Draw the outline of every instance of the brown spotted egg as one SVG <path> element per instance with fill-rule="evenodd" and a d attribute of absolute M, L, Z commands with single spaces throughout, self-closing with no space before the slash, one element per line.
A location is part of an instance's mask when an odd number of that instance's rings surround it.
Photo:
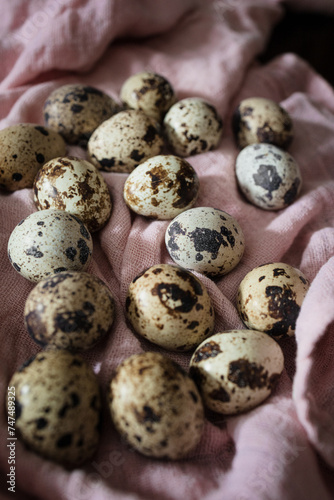
<path fill-rule="evenodd" d="M 276 341 L 262 332 L 249 330 L 232 330 L 215 334 L 198 346 L 191 359 L 189 372 L 197 384 L 203 398 L 204 405 L 213 411 L 224 414 L 237 414 L 251 409 L 257 406 L 270 396 L 284 368 L 284 359 L 282 350 Z"/>
<path fill-rule="evenodd" d="M 201 153 L 214 149 L 218 144 L 221 138 L 222 133 L 223 123 L 214 106 L 199 98 L 192 97 L 186 98 L 175 103 L 166 114 L 163 123 L 165 136 L 172 150 L 176 155 L 184 157 Z"/>
<path fill-rule="evenodd" d="M 166 264 L 159 264 L 153 266 L 134 279 L 129 286 L 126 301 L 126 312 L 127 318 L 136 332 L 153 343 L 170 350 L 181 351 L 186 351 L 195 347 L 212 333 L 214 326 L 214 312 L 208 292 L 200 280 L 191 273 L 177 266 Z"/>
<path fill-rule="evenodd" d="M 62 210 L 48 209 L 33 213 L 19 222 L 12 232 L 8 242 L 8 257 L 14 269 L 27 279 L 34 282 L 38 282 L 54 273 L 70 270 L 76 270 L 85 271 L 91 259 L 93 247 L 92 238 L 85 224 L 77 217 Z"/>
<path fill-rule="evenodd" d="M 197 199 L 199 187 L 199 180 L 195 170 L 185 159 L 172 155 L 158 155 L 149 159 L 142 163 L 131 172 L 126 181 L 124 187 L 124 199 L 129 208 L 138 214 L 145 216 L 162 220 L 167 219 L 172 219 L 180 213 L 193 206 Z"/>
<path fill-rule="evenodd" d="M 235 168 L 238 185 L 245 196 L 250 202 L 259 207 L 266 210 L 278 210 L 286 207 L 294 202 L 300 191 L 302 182 L 299 166 L 292 156 L 287 152 L 273 145 L 265 143 L 259 144 L 252 144 L 242 149 L 237 158 Z"/>
<path fill-rule="evenodd" d="M 67 466 L 77 466 L 91 458 L 97 449 L 100 435 L 101 407 L 101 398 L 97 378 L 93 371 L 79 355 L 75 355 L 65 350 L 53 350 L 39 353 L 21 366 L 14 374 L 8 384 L 8 388 L 14 388 L 15 394 L 15 428 L 20 438 L 29 449 L 46 458 Z"/>
<path fill-rule="evenodd" d="M 33 185 L 34 191 L 34 201 L 38 209 L 41 210 L 52 208 L 63 210 L 79 217 L 87 226 L 90 232 L 95 232 L 102 228 L 111 216 L 112 204 L 108 187 L 101 173 L 88 161 L 79 158 L 68 156 L 70 157 L 58 157 L 46 163 L 38 172 Z"/>
<path fill-rule="evenodd" d="M 253 269 L 244 277 L 239 286 L 237 300 L 237 309 L 242 320 L 248 328 L 265 332 L 275 338 L 279 338 L 294 335 L 297 318 L 303 301 L 309 287 L 309 282 L 302 272 L 295 268 L 285 263 L 278 262 L 262 265 Z"/>
<path fill-rule="evenodd" d="M 33 124 L 16 124 L 8 127 L 0 131 L 0 188 L 10 191 L 26 188 L 31 188 L 35 177 L 38 171 L 44 163 L 55 157 L 66 154 L 66 145 L 62 137 L 57 133 L 47 128 Z"/>
<path fill-rule="evenodd" d="M 277 103 L 269 99 L 258 97 L 253 97 L 242 100 L 236 109 L 233 116 L 232 123 L 233 132 L 238 146 L 241 149 L 250 144 L 257 143 L 271 143 L 281 148 L 286 149 L 290 144 L 293 138 L 293 125 L 292 120 L 288 112 Z"/>
<path fill-rule="evenodd" d="M 115 102 L 113 98 L 96 88 L 88 85 L 80 84 L 68 84 L 55 89 L 49 96 L 45 102 L 43 110 L 45 124 L 49 127 L 62 135 L 68 144 L 78 144 L 82 146 L 86 145 L 92 133 L 101 123 L 109 118 L 120 110 L 120 106 Z"/>
<path fill-rule="evenodd" d="M 203 405 L 196 385 L 177 363 L 158 353 L 147 352 L 136 354 L 128 358 L 119 365 L 110 385 L 110 399 L 109 403 L 112 419 L 117 430 L 128 443 L 139 452 L 147 456 L 177 460 L 187 456 L 194 449 L 201 439 L 204 426 L 204 414 Z"/>
<path fill-rule="evenodd" d="M 165 239 L 167 250 L 175 263 L 187 269 L 199 272 L 212 277 L 217 277 L 228 273 L 238 264 L 244 254 L 244 238 L 242 230 L 236 219 L 222 210 L 209 207 L 196 207 L 185 211 L 173 219 L 167 228 L 165 235 Z"/>
<path fill-rule="evenodd" d="M 163 119 L 164 115 L 175 101 L 176 99 L 173 88 L 168 80 L 161 75 L 153 72 L 141 72 L 129 77 L 124 83 L 120 92 L 120 96 L 123 103 L 129 108 L 142 110 L 146 114 L 155 120 L 159 122 Z"/>
<path fill-rule="evenodd" d="M 106 171 L 121 172 L 129 173 L 142 162 L 151 157 L 161 153 L 163 146 L 163 140 L 155 122 L 142 111 L 132 109 L 122 111 L 104 122 L 94 131 L 88 143 L 89 160 L 98 168 Z"/>
<path fill-rule="evenodd" d="M 107 285 L 97 277 L 84 272 L 69 271 L 56 274 L 39 282 L 30 292 L 25 303 L 24 316 L 25 325 L 29 334 L 39 345 L 56 347 L 76 351 L 89 349 L 108 333 L 114 320 L 114 299 Z"/>

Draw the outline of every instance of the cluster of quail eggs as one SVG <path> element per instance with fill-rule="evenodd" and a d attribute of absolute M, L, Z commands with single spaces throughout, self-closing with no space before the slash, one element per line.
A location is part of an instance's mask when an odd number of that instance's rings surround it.
<path fill-rule="evenodd" d="M 250 203 L 264 210 L 280 210 L 292 204 L 300 193 L 302 182 L 301 172 L 298 164 L 291 154 L 286 151 L 293 139 L 293 122 L 288 112 L 277 103 L 269 99 L 258 97 L 251 97 L 241 101 L 235 111 L 233 117 L 232 125 L 236 143 L 241 150 L 236 159 L 235 168 L 237 182 L 241 192 Z"/>
<path fill-rule="evenodd" d="M 126 318 L 134 334 L 167 351 L 192 353 L 188 373 L 166 355 L 149 351 L 128 357 L 118 366 L 109 384 L 108 403 L 114 426 L 130 445 L 144 455 L 160 458 L 178 459 L 187 456 L 200 441 L 204 429 L 205 408 L 228 415 L 250 410 L 265 400 L 271 393 L 284 367 L 284 358 L 277 339 L 293 334 L 300 307 L 309 283 L 301 272 L 283 263 L 268 264 L 251 271 L 240 284 L 236 306 L 246 329 L 214 333 L 215 314 L 208 291 L 194 272 L 216 279 L 232 271 L 242 259 L 245 245 L 243 231 L 235 218 L 222 210 L 211 207 L 194 207 L 199 192 L 199 180 L 195 170 L 185 158 L 216 148 L 222 135 L 222 120 L 213 106 L 199 97 L 177 100 L 171 84 L 160 74 L 142 72 L 127 79 L 120 91 L 121 104 L 94 87 L 75 84 L 65 85 L 53 91 L 44 104 L 45 126 L 28 124 L 12 126 L 0 132 L 0 186 L 9 191 L 30 187 L 38 210 L 17 224 L 9 238 L 7 254 L 14 269 L 35 285 L 27 297 L 24 310 L 24 321 L 27 332 L 44 350 L 22 365 L 9 382 L 16 390 L 16 426 L 26 446 L 43 456 L 69 466 L 78 465 L 93 456 L 99 442 L 102 401 L 97 377 L 79 353 L 93 347 L 110 332 L 115 316 L 114 298 L 106 283 L 87 272 L 93 249 L 92 233 L 103 228 L 111 216 L 113 202 L 101 171 L 127 173 L 123 193 L 125 204 L 135 213 L 151 219 L 169 220 L 164 242 L 174 264 L 156 264 L 135 277 L 129 285 L 125 306 Z M 234 118 L 234 128 L 238 145 L 243 149 L 238 157 L 236 171 L 239 184 L 249 200 L 264 208 L 278 209 L 292 202 L 300 187 L 299 170 L 294 160 L 277 147 L 287 147 L 293 133 L 288 114 L 276 105 L 255 99 L 240 104 Z M 87 160 L 66 155 L 66 145 L 76 144 L 87 149 Z"/>

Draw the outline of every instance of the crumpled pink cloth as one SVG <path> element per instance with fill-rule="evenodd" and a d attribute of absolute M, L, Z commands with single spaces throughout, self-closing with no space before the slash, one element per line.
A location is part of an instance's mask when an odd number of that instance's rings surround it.
<path fill-rule="evenodd" d="M 236 291 L 244 275 L 254 267 L 267 262 L 282 261 L 298 267 L 312 282 L 298 318 L 295 338 L 280 342 L 285 356 L 285 369 L 274 394 L 259 407 L 238 417 L 208 416 L 202 441 L 188 459 L 172 462 L 151 459 L 140 455 L 123 442 L 114 429 L 106 405 L 101 443 L 96 456 L 84 466 L 70 472 L 30 452 L 18 441 L 16 445 L 16 494 L 8 492 L 7 420 L 4 405 L 6 387 L 15 369 L 40 350 L 25 331 L 23 320 L 24 302 L 33 285 L 15 272 L 7 259 L 7 244 L 10 233 L 20 220 L 36 210 L 31 189 L 0 194 L 0 333 L 1 337 L 0 366 L 0 438 L 1 498 L 24 500 L 190 499 L 195 500 L 328 500 L 334 497 L 334 138 L 334 90 L 308 64 L 293 54 L 284 54 L 264 66 L 257 63 L 257 56 L 265 47 L 273 27 L 284 12 L 281 0 L 169 0 L 30 0 L 10 0 L 0 15 L 0 128 L 22 122 L 43 123 L 42 104 L 52 90 L 65 83 L 83 82 L 97 87 L 118 99 L 121 85 L 131 74 L 143 70 L 152 70 L 167 76 L 180 98 L 200 95 L 216 106 L 224 121 L 223 138 L 217 150 L 189 158 L 200 178 L 200 193 L 196 206 L 215 206 L 235 216 L 245 232 L 246 251 L 240 264 L 229 275 L 214 281 L 198 275 L 209 291 L 216 313 L 215 332 L 243 326 L 236 312 Z M 106 281 L 116 299 L 117 315 L 111 334 L 84 356 L 98 375 L 104 397 L 113 370 L 126 356 L 146 350 L 162 350 L 134 336 L 125 323 L 124 302 L 129 282 L 142 270 L 154 264 L 172 262 L 165 248 L 164 233 L 169 221 L 151 221 L 130 213 L 121 197 L 126 174 L 103 173 L 113 198 L 113 214 L 106 227 L 94 236 L 94 252 L 89 271 Z M 238 153 L 230 127 L 231 115 L 240 99 L 256 95 L 267 97 L 281 103 L 293 117 L 296 136 L 289 150 L 299 163 L 303 178 L 302 192 L 295 204 L 278 212 L 266 212 L 247 203 L 237 190 L 233 165 Z M 187 369 L 190 356 L 165 352 Z M 300 9 L 314 5 L 311 1 L 290 0 L 289 5 Z M 332 11 L 332 0 L 322 0 L 319 9 Z M 68 152 L 84 157 L 85 152 L 73 146 Z"/>

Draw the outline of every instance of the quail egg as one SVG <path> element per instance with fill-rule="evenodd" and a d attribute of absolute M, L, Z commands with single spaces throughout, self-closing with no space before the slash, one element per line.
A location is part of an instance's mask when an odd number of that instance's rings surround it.
<path fill-rule="evenodd" d="M 0 130 L 0 187 L 8 191 L 13 191 L 25 188 L 31 188 L 37 172 L 45 162 L 57 156 L 65 155 L 66 151 L 66 145 L 62 137 L 54 131 L 39 125 L 31 124 L 16 124 Z"/>
<path fill-rule="evenodd" d="M 120 96 L 123 103 L 129 108 L 142 110 L 146 114 L 160 123 L 166 112 L 176 100 L 173 88 L 168 80 L 161 75 L 153 72 L 141 72 L 129 77 L 124 83 L 120 92 Z"/>
<path fill-rule="evenodd" d="M 238 184 L 245 197 L 253 204 L 263 209 L 270 210 L 278 210 L 286 207 L 294 202 L 300 191 L 302 182 L 299 166 L 292 156 L 287 152 L 273 145 L 265 143 L 259 144 L 252 144 L 241 150 L 236 160 L 236 175 Z"/>
<path fill-rule="evenodd" d="M 43 110 L 45 124 L 49 127 L 62 135 L 68 144 L 78 144 L 82 146 L 86 145 L 93 131 L 103 122 L 119 111 L 120 107 L 113 98 L 96 88 L 88 85 L 80 84 L 68 84 L 55 89 L 49 96 L 45 102 Z"/>
<path fill-rule="evenodd" d="M 88 150 L 90 161 L 98 168 L 106 171 L 121 172 L 129 173 L 142 162 L 151 157 L 161 153 L 163 146 L 163 140 L 155 122 L 140 110 L 135 110 L 131 109 L 122 111 L 104 122 L 94 131 L 88 143 Z"/>
<path fill-rule="evenodd" d="M 265 264 L 255 268 L 245 275 L 239 286 L 237 300 L 237 309 L 242 320 L 248 328 L 264 332 L 275 338 L 285 337 L 294 335 L 296 322 L 303 301 L 309 287 L 309 282 L 302 272 L 295 268 L 285 263 L 273 263 Z"/>
<path fill-rule="evenodd" d="M 234 113 L 232 121 L 233 132 L 238 146 L 241 149 L 250 144 L 257 143 L 271 143 L 281 148 L 286 149 L 290 144 L 293 138 L 293 123 L 289 113 L 277 103 L 269 99 L 258 97 L 251 97 L 241 101 Z"/>
<path fill-rule="evenodd" d="M 243 412 L 254 408 L 270 396 L 284 368 L 284 359 L 282 351 L 277 342 L 263 332 L 248 330 L 232 330 L 215 334 L 198 346 L 191 359 L 189 372 L 196 382 L 203 398 L 204 405 L 213 411 L 224 414 L 234 414 Z"/>
<path fill-rule="evenodd" d="M 186 98 L 175 103 L 166 114 L 163 123 L 165 136 L 174 154 L 184 157 L 201 153 L 214 149 L 218 144 L 222 136 L 223 123 L 214 106 L 199 98 L 192 97 Z"/>
<path fill-rule="evenodd" d="M 165 239 L 167 250 L 175 263 L 188 269 L 202 273 L 211 277 L 217 277 L 228 273 L 238 264 L 244 254 L 244 237 L 241 227 L 234 217 L 221 210 L 209 207 L 196 207 L 185 211 L 173 219 L 167 228 L 165 235 Z"/>
<path fill-rule="evenodd" d="M 146 352 L 140 354 L 136 354 L 128 358 L 119 365 L 110 385 L 110 399 L 109 403 L 112 419 L 117 430 L 128 443 L 139 452 L 147 456 L 175 460 L 186 457 L 200 441 L 204 426 L 204 414 L 203 405 L 196 385 L 177 363 L 158 353 Z"/>
<path fill-rule="evenodd" d="M 195 170 L 185 159 L 172 155 L 158 155 L 149 159 L 142 163 L 131 172 L 126 181 L 124 187 L 124 199 L 129 208 L 138 214 L 145 216 L 162 220 L 165 219 L 172 219 L 177 215 L 195 204 L 198 195 L 199 185 L 199 180 Z"/>
<path fill-rule="evenodd" d="M 76 270 L 85 271 L 91 259 L 93 247 L 92 238 L 86 226 L 79 218 L 64 211 L 55 209 L 49 209 L 33 213 L 19 222 L 12 232 L 8 242 L 8 257 L 14 269 L 27 279 L 34 282 L 38 282 L 54 273 L 70 270 Z"/>
<path fill-rule="evenodd" d="M 90 232 L 94 232 L 102 228 L 111 216 L 112 204 L 108 187 L 101 173 L 88 161 L 79 158 L 68 156 L 70 157 L 58 157 L 46 163 L 38 172 L 33 185 L 34 191 L 34 201 L 38 209 L 41 210 L 52 208 L 63 210 L 79 217 L 87 226 Z"/>
<path fill-rule="evenodd" d="M 139 334 L 153 343 L 170 350 L 179 351 L 186 351 L 195 347 L 213 332 L 214 324 L 214 312 L 208 292 L 200 280 L 191 273 L 177 266 L 166 264 L 159 264 L 151 267 L 133 280 L 129 287 L 126 299 L 126 315 L 134 330 Z"/>
<path fill-rule="evenodd" d="M 91 458 L 97 449 L 100 435 L 101 405 L 100 391 L 96 376 L 92 370 L 79 355 L 75 355 L 65 350 L 53 350 L 41 352 L 21 366 L 8 383 L 8 387 L 15 389 L 15 427 L 20 437 L 28 448 L 46 458 L 67 466 L 76 466 Z"/>
<path fill-rule="evenodd" d="M 30 291 L 25 304 L 24 315 L 25 325 L 30 336 L 39 344 L 43 346 L 47 345 L 74 351 L 89 349 L 108 333 L 114 320 L 114 299 L 107 285 L 97 277 L 84 272 L 70 271 L 56 274 L 41 281 Z"/>

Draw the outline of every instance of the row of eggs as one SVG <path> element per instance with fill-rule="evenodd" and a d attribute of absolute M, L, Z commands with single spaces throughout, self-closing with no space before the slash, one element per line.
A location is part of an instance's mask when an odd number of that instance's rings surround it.
<path fill-rule="evenodd" d="M 136 333 L 167 349 L 181 351 L 196 349 L 191 361 L 190 377 L 167 357 L 150 352 L 130 357 L 120 365 L 110 384 L 110 410 L 116 428 L 138 451 L 151 456 L 177 458 L 184 456 L 200 441 L 204 420 L 202 398 L 208 408 L 227 414 L 244 411 L 257 405 L 270 394 L 283 367 L 283 354 L 278 344 L 269 335 L 255 330 L 272 328 L 268 323 L 261 328 L 252 317 L 249 297 L 239 289 L 237 310 L 249 330 L 225 332 L 212 335 L 214 315 L 207 291 L 195 276 L 181 268 L 160 264 L 135 278 L 129 288 L 126 304 L 127 317 Z M 103 178 L 86 163 L 85 168 L 90 171 L 89 181 L 84 183 L 77 178 L 82 190 L 79 196 L 82 206 L 88 194 L 97 205 L 101 220 L 83 213 L 74 215 L 67 212 L 67 206 L 57 193 L 62 190 L 51 182 L 54 173 L 66 174 L 79 159 L 64 157 L 63 144 L 60 140 L 57 154 L 50 155 L 51 162 L 34 177 L 34 200 L 43 213 L 30 215 L 15 228 L 9 242 L 9 255 L 14 268 L 23 275 L 25 263 L 16 253 L 20 236 L 32 234 L 25 223 L 34 221 L 34 239 L 24 253 L 31 266 L 45 257 L 51 267 L 44 276 L 37 265 L 28 278 L 38 282 L 26 301 L 25 318 L 28 331 L 37 342 L 57 345 L 60 350 L 46 350 L 24 365 L 10 382 L 20 395 L 20 384 L 27 386 L 30 376 L 32 381 L 31 393 L 26 402 L 18 400 L 20 430 L 26 443 L 44 456 L 73 465 L 91 456 L 97 445 L 101 403 L 96 377 L 79 357 L 65 349 L 87 349 L 110 329 L 114 316 L 114 301 L 106 285 L 85 272 L 92 253 L 91 232 L 102 228 L 112 212 L 110 196 L 101 206 L 101 194 L 94 198 L 91 192 L 93 175 L 97 178 L 100 191 L 106 193 Z M 129 207 L 140 190 L 134 187 L 141 179 L 138 162 L 145 162 L 147 144 L 151 163 L 146 168 L 155 195 L 149 198 L 156 211 L 172 187 L 177 194 L 187 193 L 168 204 L 180 213 L 166 230 L 166 245 L 174 261 L 181 266 L 212 276 L 220 276 L 234 268 L 242 257 L 244 241 L 240 225 L 227 213 L 208 207 L 189 210 L 197 198 L 198 181 L 195 171 L 182 157 L 208 150 L 217 145 L 221 135 L 222 123 L 215 110 L 201 99 L 191 99 L 175 102 L 173 95 L 166 108 L 149 123 L 142 114 L 143 100 L 136 111 L 113 108 L 113 128 L 106 120 L 88 132 L 77 132 L 77 137 L 66 136 L 64 109 L 58 117 L 59 105 L 71 108 L 72 116 L 80 117 L 76 124 L 86 125 L 81 114 L 92 96 L 102 96 L 87 86 L 83 89 L 58 89 L 66 92 L 60 100 L 57 94 L 49 97 L 44 108 L 46 125 L 61 132 L 68 143 L 88 143 L 89 158 L 100 170 L 130 172 L 124 188 L 124 198 Z M 270 286 L 261 275 L 263 308 L 259 317 L 275 318 L 280 325 L 270 333 L 274 336 L 291 335 L 307 283 L 299 271 L 292 272 L 276 265 L 275 283 Z M 54 299 L 53 312 L 59 322 L 56 329 L 45 311 L 50 294 L 46 281 L 52 281 L 55 288 L 65 286 L 63 293 L 68 303 L 70 281 L 93 281 L 108 311 L 103 315 L 97 306 L 97 296 L 88 299 L 77 308 L 55 312 L 59 305 Z M 239 107 L 234 117 L 234 131 L 239 147 L 244 147 L 245 136 L 252 127 L 255 134 L 268 137 L 268 130 L 257 123 L 256 106 L 269 104 L 260 100 L 253 109 Z M 276 106 L 279 133 L 274 134 L 271 127 L 271 141 L 284 148 L 291 139 L 291 127 L 282 109 Z M 158 87 L 155 80 L 146 78 L 145 90 L 122 91 L 122 101 L 129 107 L 136 107 L 142 96 L 148 96 Z M 68 378 L 60 384 L 65 392 L 55 398 L 56 405 L 50 405 L 48 394 L 52 388 L 45 375 L 40 377 L 39 370 L 47 372 L 54 366 L 55 376 Z M 271 178 L 284 187 L 287 183 L 277 181 L 272 168 L 263 176 L 257 185 L 265 186 L 272 208 L 283 208 L 273 202 Z M 163 128 L 176 155 L 157 155 L 161 150 L 159 124 L 166 112 Z M 87 345 L 75 329 L 78 324 L 87 330 L 96 311 L 100 321 Z M 20 125 L 33 134 L 37 132 L 48 139 L 56 133 L 45 127 Z M 213 218 L 213 227 L 191 227 L 195 215 Z M 19 172 L 13 172 L 10 185 L 1 184 L 9 190 L 25 186 Z M 32 420 L 30 398 L 37 389 L 41 404 Z M 68 386 L 76 387 L 77 380 L 87 378 L 92 389 L 83 395 L 81 386 L 68 392 Z M 60 241 L 67 259 L 58 261 L 52 251 Z M 145 290 L 148 281 L 146 304 L 137 303 L 138 290 Z M 78 198 L 73 180 L 67 186 L 71 200 Z M 169 179 L 159 175 L 163 169 L 162 162 L 169 162 Z M 34 152 L 39 169 L 48 156 Z M 139 133 L 131 131 L 133 121 L 147 127 Z M 272 154 L 277 161 L 282 151 L 262 151 L 254 155 Z M 47 209 L 53 194 L 57 201 L 59 210 Z M 119 143 L 121 156 L 117 159 L 109 154 Z M 283 317 L 286 306 L 293 304 L 291 315 L 287 320 Z M 86 424 L 71 426 L 70 422 L 82 420 L 87 412 Z M 44 231 L 50 232 L 45 245 L 41 248 Z M 44 181 L 47 176 L 49 193 L 43 193 Z M 249 285 L 254 293 L 257 283 L 251 280 Z M 174 218 L 178 212 L 173 212 L 162 218 Z M 55 236 L 61 225 L 69 227 Z M 176 325 L 181 335 L 172 336 Z M 183 276 L 183 286 L 174 279 Z M 77 283 L 73 295 L 80 295 Z M 113 130 L 117 136 L 109 143 Z M 156 400 L 158 407 L 152 408 L 152 400 Z M 294 201 L 291 193 L 284 198 Z M 59 160 L 72 165 L 59 165 Z M 139 138 L 146 144 L 133 142 Z M 132 150 L 122 148 L 129 143 Z M 159 218 L 156 212 L 147 215 Z M 280 285 L 276 278 L 287 282 Z M 135 94 L 135 105 L 130 102 Z M 125 129 L 130 135 L 122 135 Z"/>
<path fill-rule="evenodd" d="M 124 84 L 120 93 L 122 105 L 118 104 L 113 98 L 93 87 L 77 84 L 65 85 L 53 91 L 46 101 L 44 107 L 44 119 L 46 127 L 24 124 L 12 126 L 0 131 L 0 141 L 2 156 L 0 175 L 0 184 L 4 189 L 13 190 L 31 186 L 37 171 L 48 160 L 65 154 L 65 143 L 87 146 L 89 160 L 100 170 L 131 173 L 140 163 L 163 152 L 164 136 L 174 155 L 185 157 L 212 149 L 218 145 L 222 132 L 222 121 L 214 107 L 202 99 L 194 97 L 177 101 L 172 85 L 162 76 L 155 73 L 142 72 L 132 76 Z M 239 186 L 249 201 L 262 208 L 273 210 L 283 208 L 293 202 L 301 188 L 301 176 L 298 166 L 292 157 L 284 150 L 290 143 L 293 136 L 292 121 L 287 112 L 276 103 L 268 99 L 254 97 L 243 100 L 236 109 L 233 118 L 233 130 L 238 147 L 247 149 L 240 154 L 236 163 L 236 175 Z M 134 179 L 139 179 L 139 171 Z M 163 134 L 160 130 L 163 122 Z"/>
<path fill-rule="evenodd" d="M 114 425 L 127 442 L 144 455 L 174 459 L 185 457 L 200 441 L 204 427 L 204 407 L 223 414 L 234 414 L 254 408 L 270 395 L 284 367 L 283 353 L 277 342 L 268 334 L 258 330 L 232 330 L 213 334 L 214 313 L 207 290 L 195 275 L 177 266 L 159 263 L 133 279 L 128 290 L 125 309 L 127 318 L 136 333 L 164 348 L 178 351 L 195 350 L 190 361 L 189 375 L 176 363 L 164 355 L 148 351 L 125 359 L 117 368 L 109 384 L 108 403 Z M 12 377 L 9 386 L 16 395 L 16 427 L 26 445 L 43 456 L 70 466 L 77 465 L 93 455 L 99 443 L 101 413 L 103 404 L 96 376 L 84 360 L 72 351 L 90 348 L 110 330 L 114 317 L 114 300 L 107 286 L 96 277 L 84 272 L 61 272 L 39 282 L 29 295 L 25 307 L 25 323 L 31 336 L 47 349 L 25 363 Z M 253 295 L 255 304 L 262 300 L 262 310 L 257 312 L 260 318 L 266 317 L 278 327 L 271 332 L 273 336 L 292 335 L 299 308 L 307 289 L 307 280 L 298 270 L 281 263 L 257 267 L 245 277 L 239 288 L 238 309 L 247 327 L 251 316 L 249 302 Z M 290 315 L 285 317 L 286 301 L 290 301 Z M 248 314 L 240 309 L 243 304 L 248 307 Z M 256 290 L 256 283 L 260 283 L 264 291 Z M 265 308 L 264 297 L 269 300 Z"/>

